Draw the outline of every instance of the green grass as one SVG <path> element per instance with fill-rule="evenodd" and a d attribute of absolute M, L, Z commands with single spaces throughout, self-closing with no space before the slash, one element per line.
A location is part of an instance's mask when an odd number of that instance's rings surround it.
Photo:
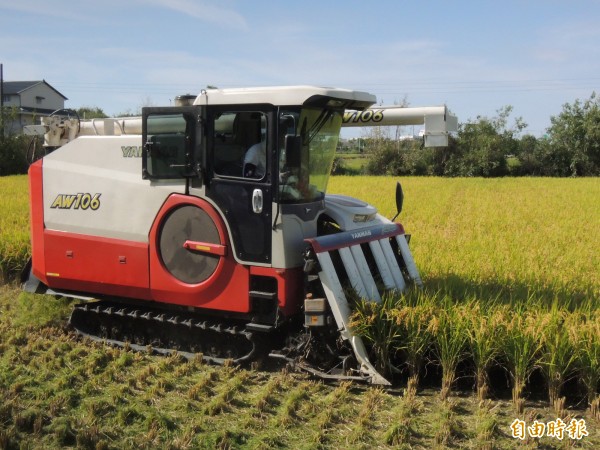
<path fill-rule="evenodd" d="M 343 159 L 343 164 L 344 168 L 348 170 L 352 173 L 358 174 L 363 173 L 364 169 L 368 163 L 369 158 L 363 154 L 352 154 L 340 153 L 335 155 Z"/>

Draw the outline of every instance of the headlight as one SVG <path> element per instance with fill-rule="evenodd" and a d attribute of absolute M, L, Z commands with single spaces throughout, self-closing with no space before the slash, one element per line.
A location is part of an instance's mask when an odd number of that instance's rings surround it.
<path fill-rule="evenodd" d="M 353 220 L 355 223 L 359 223 L 366 222 L 373 220 L 375 217 L 376 213 L 372 213 L 374 214 L 355 214 Z"/>

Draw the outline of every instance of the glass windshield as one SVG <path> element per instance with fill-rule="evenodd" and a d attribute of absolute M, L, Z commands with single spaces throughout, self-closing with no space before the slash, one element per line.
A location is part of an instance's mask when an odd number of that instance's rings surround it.
<path fill-rule="evenodd" d="M 325 193 L 337 146 L 342 120 L 342 111 L 318 108 L 303 108 L 300 113 L 289 111 L 282 112 L 280 116 L 280 135 L 288 136 L 285 147 L 288 154 L 282 152 L 280 160 L 280 201 L 287 203 L 295 203 L 308 202 L 322 199 Z M 294 135 L 297 146 L 290 145 Z"/>

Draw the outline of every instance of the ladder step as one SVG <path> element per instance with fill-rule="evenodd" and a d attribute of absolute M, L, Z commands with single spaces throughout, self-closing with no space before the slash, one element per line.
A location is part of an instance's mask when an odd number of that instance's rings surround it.
<path fill-rule="evenodd" d="M 275 328 L 271 325 L 262 324 L 254 323 L 248 323 L 246 326 L 246 330 L 250 331 L 265 332 L 269 332 L 273 330 Z"/>
<path fill-rule="evenodd" d="M 250 290 L 249 293 L 250 297 L 257 298 L 259 298 L 271 300 L 275 300 L 277 297 L 277 293 L 273 292 L 260 291 L 254 290 Z"/>

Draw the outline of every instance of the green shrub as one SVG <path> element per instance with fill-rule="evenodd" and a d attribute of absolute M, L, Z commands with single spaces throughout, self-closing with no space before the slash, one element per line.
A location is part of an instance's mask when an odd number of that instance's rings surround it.
<path fill-rule="evenodd" d="M 28 166 L 26 155 L 30 139 L 25 136 L 12 136 L 10 137 L 0 138 L 0 176 L 3 176 L 17 174 L 23 174 L 27 172 Z"/>

